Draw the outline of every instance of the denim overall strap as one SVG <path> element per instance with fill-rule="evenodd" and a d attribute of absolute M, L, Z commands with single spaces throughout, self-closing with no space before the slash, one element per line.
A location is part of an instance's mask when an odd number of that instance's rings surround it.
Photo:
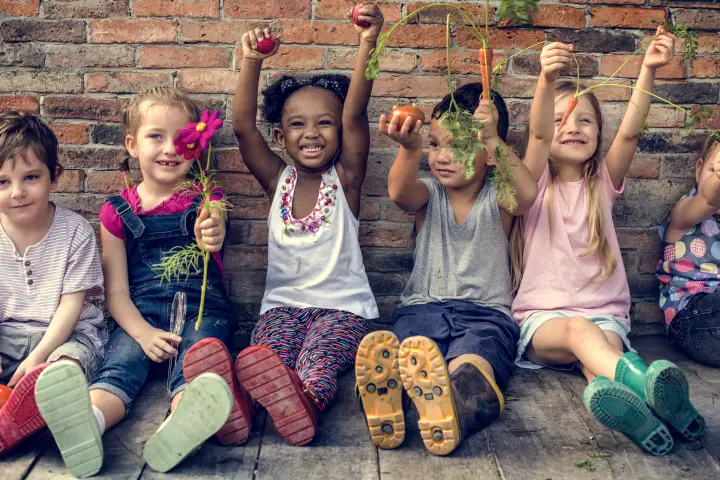
<path fill-rule="evenodd" d="M 199 207 L 200 202 L 202 201 L 203 197 L 202 195 L 197 195 L 193 200 L 192 204 L 183 212 L 181 223 L 181 227 L 184 235 L 188 235 L 187 221 L 189 216 L 197 211 Z"/>
<path fill-rule="evenodd" d="M 140 237 L 145 231 L 145 226 L 139 217 L 135 213 L 125 199 L 124 199 L 119 195 L 113 195 L 108 200 L 114 208 L 126 227 L 133 235 L 136 238 Z"/>

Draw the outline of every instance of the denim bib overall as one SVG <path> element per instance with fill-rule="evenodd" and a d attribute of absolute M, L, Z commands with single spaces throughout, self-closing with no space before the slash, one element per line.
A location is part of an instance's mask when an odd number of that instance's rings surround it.
<path fill-rule="evenodd" d="M 201 197 L 197 197 L 187 209 L 180 213 L 138 216 L 120 195 L 110 197 L 109 201 L 122 219 L 126 242 L 129 287 L 131 299 L 145 320 L 154 328 L 169 331 L 171 309 L 175 293 L 181 291 L 186 294 L 187 302 L 186 320 L 182 335 L 182 341 L 178 346 L 178 358 L 170 379 L 171 397 L 183 390 L 186 382 L 182 370 L 182 362 L 185 354 L 193 344 L 204 338 L 213 337 L 227 343 L 236 327 L 236 321 L 233 315 L 231 303 L 225 292 L 218 263 L 212 258 L 209 263 L 208 280 L 202 323 L 198 332 L 195 327 L 201 296 L 202 272 L 190 274 L 187 279 L 181 277 L 180 281 L 162 282 L 153 266 L 159 264 L 164 253 L 177 246 L 183 247 L 195 242 L 194 227 L 196 213 Z M 139 343 L 118 326 L 112 333 L 108 343 L 104 362 L 94 379 L 91 389 L 102 389 L 114 394 L 124 402 L 127 411 L 147 378 L 152 362 L 145 354 Z"/>

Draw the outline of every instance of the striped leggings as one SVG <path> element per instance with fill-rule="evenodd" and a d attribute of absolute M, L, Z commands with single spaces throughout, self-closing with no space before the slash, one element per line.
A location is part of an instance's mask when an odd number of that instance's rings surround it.
<path fill-rule="evenodd" d="M 288 367 L 295 370 L 305 386 L 311 389 L 317 394 L 318 406 L 322 410 L 332 401 L 337 391 L 337 378 L 339 373 L 353 365 L 359 344 L 368 329 L 367 321 L 363 318 L 344 311 L 316 308 L 279 307 L 267 311 L 261 316 L 252 333 L 251 344 L 268 346 L 279 355 Z"/>

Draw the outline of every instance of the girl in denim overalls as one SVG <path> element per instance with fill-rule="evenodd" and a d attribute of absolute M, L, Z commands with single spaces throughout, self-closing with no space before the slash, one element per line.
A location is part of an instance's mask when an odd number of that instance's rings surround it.
<path fill-rule="evenodd" d="M 118 326 L 110 337 L 104 362 L 89 388 L 77 366 L 70 363 L 58 363 L 42 377 L 58 391 L 56 395 L 74 399 L 59 403 L 57 412 L 43 412 L 68 468 L 77 476 L 93 476 L 102 466 L 102 433 L 125 417 L 148 376 L 152 363 L 177 360 L 170 373 L 171 414 L 145 445 L 144 458 L 153 469 L 164 472 L 172 468 L 215 433 L 222 444 L 240 444 L 248 438 L 250 423 L 248 402 L 233 376 L 230 356 L 223 342 L 229 341 L 236 326 L 229 299 L 224 291 L 221 252 L 226 229 L 222 213 L 208 217 L 206 212 L 197 213 L 201 198 L 178 188 L 193 164 L 176 154 L 174 140 L 187 123 L 199 119 L 198 108 L 190 99 L 174 89 L 153 89 L 135 98 L 126 109 L 123 120 L 126 133 L 126 146 L 131 156 L 138 159 L 143 178 L 141 183 L 110 198 L 100 213 L 107 306 Z M 198 312 L 203 272 L 195 272 L 177 282 L 161 282 L 156 269 L 164 254 L 173 248 L 191 245 L 196 239 L 213 257 L 208 267 L 208 282 L 202 323 L 197 331 L 193 326 Z M 170 318 L 176 292 L 184 292 L 187 303 L 186 324 L 180 335 L 171 332 Z"/>

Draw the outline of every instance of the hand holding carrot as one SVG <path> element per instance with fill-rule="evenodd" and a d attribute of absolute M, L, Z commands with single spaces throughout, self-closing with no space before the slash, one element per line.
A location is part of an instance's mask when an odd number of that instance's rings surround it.
<path fill-rule="evenodd" d="M 484 122 L 483 128 L 478 132 L 478 140 L 485 144 L 488 155 L 487 165 L 495 165 L 494 152 L 498 140 L 497 127 L 498 112 L 493 102 L 485 99 L 481 99 L 474 113 L 474 117 L 481 122 Z"/>
<path fill-rule="evenodd" d="M 400 114 L 396 112 L 388 122 L 385 114 L 380 115 L 379 126 L 380 132 L 384 134 L 407 149 L 410 150 L 422 149 L 422 139 L 420 132 L 422 125 L 422 121 L 417 120 L 413 126 L 413 118 L 409 116 L 405 117 L 405 121 L 401 126 L 399 123 Z"/>
<path fill-rule="evenodd" d="M 662 26 L 658 26 L 656 34 L 646 52 L 643 65 L 648 68 L 655 69 L 667 65 L 672 59 L 674 55 L 675 43 L 675 36 L 666 32 Z"/>
<path fill-rule="evenodd" d="M 550 84 L 557 80 L 560 71 L 564 68 L 572 66 L 573 59 L 572 54 L 574 46 L 571 44 L 566 44 L 559 42 L 554 42 L 544 46 L 541 52 L 540 58 L 541 66 L 541 73 Z"/>

